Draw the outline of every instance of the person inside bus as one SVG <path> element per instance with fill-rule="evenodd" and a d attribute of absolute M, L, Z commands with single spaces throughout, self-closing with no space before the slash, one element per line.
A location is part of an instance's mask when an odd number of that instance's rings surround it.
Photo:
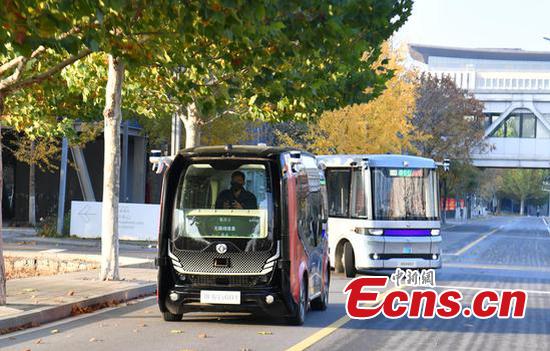
<path fill-rule="evenodd" d="M 256 196 L 252 193 L 244 189 L 245 177 L 244 173 L 240 171 L 234 171 L 231 176 L 231 188 L 221 191 L 218 196 L 215 205 L 215 209 L 256 209 L 258 208 Z"/>

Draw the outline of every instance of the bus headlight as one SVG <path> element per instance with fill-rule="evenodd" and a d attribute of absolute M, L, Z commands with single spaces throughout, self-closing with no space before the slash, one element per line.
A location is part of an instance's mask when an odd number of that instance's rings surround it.
<path fill-rule="evenodd" d="M 368 234 L 372 235 L 376 235 L 377 236 L 383 235 L 383 229 L 368 229 Z"/>
<path fill-rule="evenodd" d="M 355 231 L 357 234 L 370 235 L 374 235 L 379 236 L 383 234 L 383 229 L 362 228 L 357 227 L 356 226 Z"/>
<path fill-rule="evenodd" d="M 431 230 L 431 234 L 432 236 L 436 236 L 440 235 L 440 229 L 433 229 Z"/>

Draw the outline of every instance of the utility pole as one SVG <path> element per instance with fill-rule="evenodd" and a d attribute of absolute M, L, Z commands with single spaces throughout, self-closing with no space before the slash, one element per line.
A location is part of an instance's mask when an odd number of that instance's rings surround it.
<path fill-rule="evenodd" d="M 67 174 L 68 152 L 68 141 L 65 136 L 62 141 L 62 149 L 60 171 L 60 181 L 59 186 L 58 205 L 57 228 L 57 233 L 61 235 L 63 230 L 64 218 L 65 202 L 66 182 Z"/>

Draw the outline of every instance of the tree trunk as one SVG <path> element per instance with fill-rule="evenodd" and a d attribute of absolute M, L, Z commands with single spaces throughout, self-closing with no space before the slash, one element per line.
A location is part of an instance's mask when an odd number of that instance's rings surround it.
<path fill-rule="evenodd" d="M 524 214 L 525 200 L 526 199 L 522 198 L 520 200 L 520 216 L 523 216 Z"/>
<path fill-rule="evenodd" d="M 0 305 L 6 305 L 6 287 L 5 268 L 5 264 L 3 254 L 3 241 L 2 237 L 3 223 L 2 213 L 3 186 L 3 173 L 2 150 L 2 136 L 1 132 L 2 126 L 0 121 Z M 3 96 L 0 95 L 0 117 L 3 113 L 3 101 L 4 103 Z"/>
<path fill-rule="evenodd" d="M 104 175 L 102 209 L 102 253 L 100 279 L 105 280 L 119 280 L 119 268 L 118 255 L 119 251 L 118 228 L 118 216 L 120 181 L 120 160 L 121 150 L 120 139 L 122 86 L 124 75 L 124 65 L 121 58 L 110 55 L 109 58 L 108 79 L 106 89 L 106 104 L 103 112 L 104 118 Z"/>
<path fill-rule="evenodd" d="M 185 148 L 191 148 L 200 145 L 200 135 L 201 121 L 197 111 L 195 103 L 193 103 L 186 107 L 186 115 L 180 113 L 179 116 L 183 123 L 185 130 Z"/>
<path fill-rule="evenodd" d="M 36 216 L 35 193 L 36 195 L 35 188 L 35 163 L 31 162 L 29 166 L 29 204 L 28 220 L 30 225 L 35 226 L 36 224 Z M 31 143 L 31 155 L 34 155 L 35 143 L 33 140 Z"/>

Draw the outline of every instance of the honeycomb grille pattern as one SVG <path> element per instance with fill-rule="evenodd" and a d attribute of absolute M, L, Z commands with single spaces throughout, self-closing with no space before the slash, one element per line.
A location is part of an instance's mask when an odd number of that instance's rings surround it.
<path fill-rule="evenodd" d="M 196 251 L 180 250 L 174 249 L 173 253 L 179 260 L 184 271 L 190 273 L 209 274 L 261 274 L 265 261 L 273 255 L 270 251 L 235 252 L 227 253 L 222 255 L 216 252 Z M 214 258 L 230 258 L 230 267 L 214 267 Z"/>
<path fill-rule="evenodd" d="M 192 285 L 199 286 L 217 286 L 240 287 L 252 287 L 257 285 L 261 276 L 227 276 L 223 277 L 207 275 L 188 275 L 186 276 Z"/>

